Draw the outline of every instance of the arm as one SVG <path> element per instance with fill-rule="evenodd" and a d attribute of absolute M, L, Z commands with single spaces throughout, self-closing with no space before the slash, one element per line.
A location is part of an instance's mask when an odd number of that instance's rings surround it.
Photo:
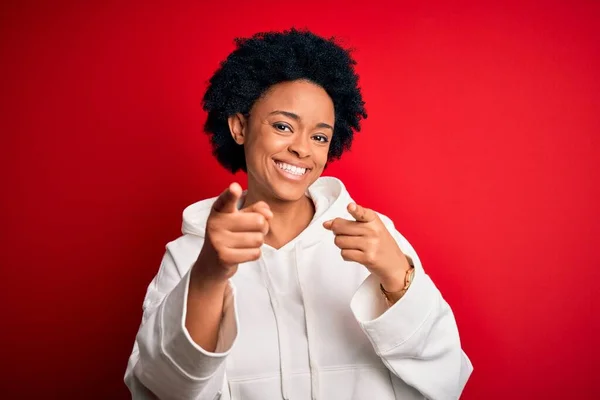
<path fill-rule="evenodd" d="M 224 360 L 231 349 L 237 335 L 238 324 L 234 304 L 234 291 L 228 280 L 237 272 L 238 264 L 257 259 L 272 213 L 265 202 L 259 202 L 240 210 L 236 208 L 243 190 L 237 183 L 233 183 L 214 201 L 206 223 L 204 241 L 200 247 L 191 236 L 185 236 L 169 245 L 158 273 L 149 287 L 144 304 L 143 318 L 129 362 L 125 379 L 134 399 L 153 398 L 187 400 L 211 400 L 219 396 L 226 381 Z M 190 258 L 202 247 L 197 259 Z"/>
<path fill-rule="evenodd" d="M 182 273 L 176 264 L 172 249 L 177 247 L 173 244 L 168 246 L 159 271 L 149 286 L 143 305 L 143 317 L 129 361 L 125 377 L 125 382 L 131 391 L 133 399 L 177 399 L 212 400 L 222 389 L 224 382 L 224 361 L 235 340 L 237 333 L 237 325 L 233 297 L 233 288 L 227 284 L 222 290 L 202 291 L 201 285 L 190 284 L 191 272 Z M 205 324 L 186 323 L 186 315 L 193 315 Z M 193 340 L 195 339 L 214 351 L 208 351 Z M 204 302 L 210 306 L 204 308 L 200 304 Z"/>
<path fill-rule="evenodd" d="M 386 226 L 404 253 L 413 260 L 415 269 L 412 284 L 404 296 L 388 309 L 379 287 L 380 280 L 373 274 L 368 277 L 358 290 L 351 302 L 351 307 L 358 322 L 372 343 L 375 350 L 392 374 L 399 378 L 406 384 L 416 389 L 426 398 L 435 400 L 458 399 L 473 369 L 468 357 L 462 350 L 457 326 L 452 311 L 433 282 L 423 269 L 417 254 L 407 240 L 395 230 L 390 220 L 382 216 Z M 395 381 L 394 385 L 402 385 L 400 381 Z"/>
<path fill-rule="evenodd" d="M 218 342 L 219 329 L 223 313 L 224 300 L 228 289 L 228 281 L 208 279 L 206 276 L 202 276 L 202 268 L 193 268 L 190 274 L 189 290 L 187 296 L 187 311 L 185 321 L 185 326 L 192 340 L 200 347 L 210 352 L 215 352 Z"/>

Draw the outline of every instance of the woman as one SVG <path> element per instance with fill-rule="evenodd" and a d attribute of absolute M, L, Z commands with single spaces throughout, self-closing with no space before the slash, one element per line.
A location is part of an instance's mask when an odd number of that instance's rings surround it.
<path fill-rule="evenodd" d="M 339 179 L 320 177 L 328 161 L 339 158 L 348 148 L 366 113 L 350 53 L 335 42 L 304 31 L 291 30 L 281 33 L 263 33 L 237 42 L 237 47 L 213 76 L 204 98 L 204 109 L 209 113 L 204 130 L 210 135 L 215 156 L 230 172 L 247 171 L 247 192 L 234 182 L 218 197 L 193 204 L 183 212 L 183 236 L 168 244 L 160 269 L 148 289 L 143 306 L 143 317 L 124 379 L 135 399 L 403 399 L 457 399 L 473 368 L 463 352 L 452 311 L 422 267 L 416 252 L 387 217 L 354 203 Z"/>

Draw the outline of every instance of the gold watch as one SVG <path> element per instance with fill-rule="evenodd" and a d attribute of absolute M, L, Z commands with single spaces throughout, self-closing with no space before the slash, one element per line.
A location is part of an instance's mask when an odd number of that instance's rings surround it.
<path fill-rule="evenodd" d="M 399 291 L 393 292 L 389 292 L 385 290 L 382 284 L 380 284 L 380 288 L 383 295 L 389 307 L 390 307 L 406 293 L 412 282 L 414 275 L 415 269 L 412 264 L 409 269 L 406 273 L 404 283 L 404 287 Z M 396 300 L 389 299 L 391 294 Z"/>

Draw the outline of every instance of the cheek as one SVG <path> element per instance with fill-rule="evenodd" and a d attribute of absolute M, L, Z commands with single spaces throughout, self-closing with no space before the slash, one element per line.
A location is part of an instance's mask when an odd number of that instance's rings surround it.
<path fill-rule="evenodd" d="M 314 156 L 316 166 L 320 169 L 324 169 L 328 161 L 329 147 L 324 148 L 323 146 L 315 151 Z"/>
<path fill-rule="evenodd" d="M 271 161 L 273 155 L 282 153 L 289 147 L 289 139 L 284 137 L 279 137 L 268 132 L 264 132 L 260 131 L 253 131 L 249 139 L 244 145 L 244 149 L 248 171 L 259 171 L 264 169 Z"/>
<path fill-rule="evenodd" d="M 247 138 L 244 144 L 244 150 L 246 158 L 248 164 L 253 164 L 257 162 L 265 152 L 265 141 L 260 131 L 252 130 L 247 136 Z"/>
<path fill-rule="evenodd" d="M 278 153 L 287 149 L 290 144 L 290 138 L 280 135 L 276 135 L 269 131 L 271 127 L 267 127 L 262 130 L 257 131 L 255 135 L 252 136 L 253 140 L 250 141 L 250 149 L 254 152 L 256 158 L 268 156 Z"/>

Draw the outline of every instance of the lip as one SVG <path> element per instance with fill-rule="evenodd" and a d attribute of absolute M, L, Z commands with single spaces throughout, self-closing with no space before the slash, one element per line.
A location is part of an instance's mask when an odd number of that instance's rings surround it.
<path fill-rule="evenodd" d="M 280 173 L 280 175 L 289 180 L 291 180 L 297 182 L 301 181 L 307 178 L 311 169 L 311 168 L 303 166 L 303 164 L 295 163 L 291 163 L 279 160 L 273 160 L 273 165 L 276 170 Z M 277 166 L 276 162 L 281 162 L 296 166 L 297 167 L 305 168 L 308 170 L 302 175 L 295 175 L 287 172 Z"/>

